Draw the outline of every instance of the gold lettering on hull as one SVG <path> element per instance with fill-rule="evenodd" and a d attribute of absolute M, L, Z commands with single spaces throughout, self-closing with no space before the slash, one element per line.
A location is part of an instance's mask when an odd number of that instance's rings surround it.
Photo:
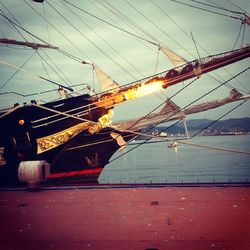
<path fill-rule="evenodd" d="M 91 122 L 83 122 L 85 123 L 81 123 L 69 128 L 59 132 L 45 137 L 39 138 L 35 141 L 37 141 L 37 154 L 39 154 L 49 150 L 57 147 L 63 144 L 71 139 L 83 131 L 88 129 L 91 124 Z"/>

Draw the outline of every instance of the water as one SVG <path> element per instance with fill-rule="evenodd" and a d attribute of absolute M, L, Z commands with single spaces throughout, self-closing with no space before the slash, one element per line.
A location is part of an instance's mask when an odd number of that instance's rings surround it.
<path fill-rule="evenodd" d="M 163 143 L 145 144 L 132 151 L 116 160 L 111 162 L 108 166 L 106 166 L 99 179 L 99 183 L 167 183 L 212 182 L 250 182 L 250 155 L 221 151 L 181 144 L 176 148 L 168 148 L 168 142 Z M 205 145 L 250 152 L 250 135 L 242 136 L 222 136 L 200 137 L 193 138 L 191 142 L 197 144 Z M 134 145 L 128 145 L 126 148 L 116 153 L 111 160 L 131 149 Z"/>

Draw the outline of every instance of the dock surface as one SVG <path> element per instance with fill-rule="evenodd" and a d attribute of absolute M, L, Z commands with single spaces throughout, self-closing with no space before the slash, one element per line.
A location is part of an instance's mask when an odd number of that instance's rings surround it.
<path fill-rule="evenodd" d="M 9 191 L 0 191 L 0 219 L 1 223 L 0 248 L 6 250 L 25 249 L 114 249 L 118 250 L 123 249 L 129 250 L 138 249 L 150 250 L 163 249 L 238 249 L 250 249 L 250 187 L 132 187 L 110 188 L 70 188 L 48 189 L 37 192 L 28 192 L 23 190 Z"/>

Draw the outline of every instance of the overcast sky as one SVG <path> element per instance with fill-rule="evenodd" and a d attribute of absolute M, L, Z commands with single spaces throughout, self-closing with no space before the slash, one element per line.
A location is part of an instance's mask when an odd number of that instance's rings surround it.
<path fill-rule="evenodd" d="M 250 43 L 250 27 L 246 25 L 243 38 L 244 28 L 239 20 L 185 6 L 169 0 L 116 0 L 90 1 L 74 0 L 68 1 L 80 8 L 75 8 L 63 1 L 55 0 L 46 0 L 44 4 L 36 3 L 30 0 L 1 0 L 1 11 L 13 21 L 41 39 L 80 59 L 97 65 L 117 82 L 122 85 L 159 72 L 172 68 L 173 66 L 162 53 L 158 53 L 158 47 L 149 42 L 164 44 L 188 60 L 194 60 L 198 55 L 193 41 L 190 37 L 191 31 L 196 43 L 201 57 L 219 53 L 232 49 L 240 33 L 236 48 L 240 47 L 243 39 L 244 44 Z M 38 78 L 38 75 L 66 85 L 88 83 L 98 91 L 98 85 L 91 66 L 82 64 L 52 49 L 38 50 L 38 53 L 33 50 L 15 46 L 0 46 L 0 60 L 20 67 L 24 62 L 28 60 L 24 67 L 27 72 L 20 72 L 7 82 L 16 69 L 2 63 L 0 67 L 1 79 L 1 93 L 11 91 L 26 94 L 48 90 L 56 87 Z M 228 79 L 249 66 L 249 58 L 222 69 L 218 70 L 213 74 L 203 76 L 190 87 L 176 96 L 173 100 L 182 108 L 223 81 Z M 185 82 L 164 90 L 161 97 L 154 95 L 127 104 L 123 104 L 115 110 L 115 120 L 132 118 L 144 115 L 163 102 L 163 98 L 169 97 L 186 84 Z M 14 28 L 5 18 L 0 17 L 1 24 L 0 37 L 19 40 L 27 39 L 32 42 L 42 42 L 29 35 L 19 28 Z M 211 1 L 200 0 L 206 4 L 213 4 L 231 10 L 250 13 L 250 0 L 227 1 L 229 0 Z M 250 89 L 250 71 L 230 83 L 246 94 Z M 214 111 L 209 111 L 189 118 L 209 118 L 216 119 L 237 104 L 232 104 Z M 250 116 L 250 104 L 245 104 L 225 118 Z M 225 97 L 229 94 L 230 89 L 224 86 L 201 101 L 212 100 Z M 0 107 L 15 103 L 19 97 L 13 96 L 1 96 Z M 86 11 L 122 29 L 130 32 L 143 39 L 139 39 L 91 16 L 82 11 Z M 47 100 L 53 97 L 51 93 L 28 98 Z M 207 7 L 188 0 L 182 0 L 182 2 L 205 8 Z M 230 12 L 222 12 L 228 15 L 237 16 Z M 210 7 L 211 11 L 222 11 Z M 47 64 L 48 62 L 55 70 L 50 69 Z M 82 91 L 83 85 L 75 90 Z"/>

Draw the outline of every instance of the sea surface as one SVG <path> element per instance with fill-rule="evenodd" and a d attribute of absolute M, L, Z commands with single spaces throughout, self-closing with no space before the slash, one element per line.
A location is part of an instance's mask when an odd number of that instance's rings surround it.
<path fill-rule="evenodd" d="M 111 158 L 110 164 L 106 166 L 99 178 L 99 183 L 183 183 L 232 182 L 250 182 L 250 154 L 246 154 L 222 151 L 183 144 L 180 141 L 177 148 L 168 148 L 169 142 L 153 143 L 144 144 L 133 150 L 130 150 L 143 141 L 134 141 L 118 152 Z M 202 136 L 193 138 L 190 142 L 198 145 L 202 145 L 238 151 L 243 151 L 250 152 L 250 135 L 237 135 L 233 136 Z"/>

